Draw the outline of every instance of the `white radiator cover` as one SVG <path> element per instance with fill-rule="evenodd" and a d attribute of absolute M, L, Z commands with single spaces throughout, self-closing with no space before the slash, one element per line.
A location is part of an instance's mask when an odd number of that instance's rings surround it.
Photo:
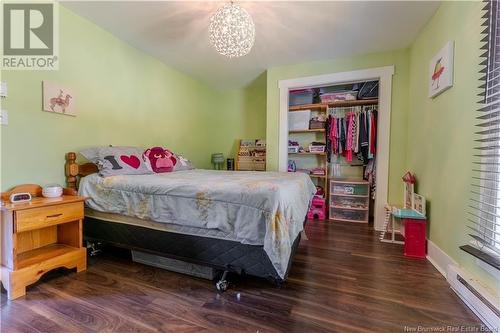
<path fill-rule="evenodd" d="M 448 265 L 447 274 L 447 280 L 451 287 L 466 304 L 481 320 L 491 331 L 496 332 L 500 327 L 500 300 L 498 296 L 493 295 L 486 289 L 480 285 L 473 279 L 472 279 L 455 265 Z"/>

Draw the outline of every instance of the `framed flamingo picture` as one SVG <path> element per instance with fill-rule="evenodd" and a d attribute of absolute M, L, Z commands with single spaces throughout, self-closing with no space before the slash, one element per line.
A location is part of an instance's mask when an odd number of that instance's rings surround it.
<path fill-rule="evenodd" d="M 429 67 L 429 97 L 433 98 L 453 86 L 453 68 L 454 46 L 454 41 L 448 41 L 444 47 L 434 56 L 430 62 Z"/>
<path fill-rule="evenodd" d="M 72 116 L 76 116 L 76 100 L 74 92 L 71 89 L 60 86 L 47 81 L 43 81 L 43 110 L 49 112 L 63 114 Z"/>

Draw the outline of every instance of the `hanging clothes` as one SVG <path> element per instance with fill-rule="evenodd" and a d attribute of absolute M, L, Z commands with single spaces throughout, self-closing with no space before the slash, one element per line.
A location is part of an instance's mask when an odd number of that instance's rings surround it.
<path fill-rule="evenodd" d="M 339 145 L 339 149 L 338 154 L 343 154 L 345 149 L 346 138 L 345 123 L 345 118 L 340 118 L 339 121 L 340 124 L 339 129 L 340 134 L 339 136 L 340 140 Z"/>
<path fill-rule="evenodd" d="M 360 125 L 359 146 L 359 154 L 361 155 L 361 159 L 364 165 L 368 162 L 368 155 L 369 135 L 367 125 L 367 118 L 365 113 L 361 113 L 360 116 Z"/>
<path fill-rule="evenodd" d="M 358 139 L 358 118 L 359 112 L 358 114 L 357 112 L 353 114 L 352 119 L 352 150 L 354 154 L 356 154 L 358 145 L 357 143 Z"/>
<path fill-rule="evenodd" d="M 331 161 L 332 148 L 331 139 L 330 127 L 331 121 L 331 116 L 328 116 L 327 120 L 325 124 L 325 142 L 326 148 L 325 146 L 327 162 L 330 163 Z"/>
<path fill-rule="evenodd" d="M 365 165 L 376 156 L 377 122 L 377 112 L 375 108 L 365 106 L 363 107 L 353 108 L 329 111 L 329 115 L 326 128 L 328 161 L 331 161 L 331 154 L 345 157 L 348 162 L 352 162 L 355 155 Z"/>
<path fill-rule="evenodd" d="M 329 124 L 328 135 L 330 139 L 330 149 L 332 154 L 337 154 L 338 137 L 337 134 L 337 122 L 335 118 L 331 116 L 329 116 Z"/>
<path fill-rule="evenodd" d="M 365 168 L 364 173 L 364 179 L 368 180 L 370 184 L 370 197 L 375 200 L 376 186 L 376 161 L 375 159 L 371 159 Z"/>
<path fill-rule="evenodd" d="M 346 153 L 346 158 L 347 162 L 352 162 L 353 156 L 352 143 L 353 145 L 353 117 L 354 117 L 353 113 L 349 113 L 346 118 L 347 124 L 346 128 L 347 126 Z"/>
<path fill-rule="evenodd" d="M 371 133 L 370 148 L 370 152 L 372 156 L 375 156 L 376 152 L 376 148 L 377 128 L 377 111 L 375 110 L 373 110 L 371 114 Z"/>
<path fill-rule="evenodd" d="M 368 159 L 373 159 L 373 155 L 370 148 L 372 143 L 373 136 L 372 129 L 372 117 L 371 110 L 367 110 L 366 116 L 367 118 L 367 122 L 368 140 Z"/>

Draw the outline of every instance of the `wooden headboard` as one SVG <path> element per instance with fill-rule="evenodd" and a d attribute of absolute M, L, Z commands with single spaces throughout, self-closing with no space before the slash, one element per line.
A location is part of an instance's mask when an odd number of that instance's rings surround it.
<path fill-rule="evenodd" d="M 65 171 L 67 187 L 76 190 L 78 186 L 79 177 L 83 177 L 99 171 L 97 167 L 94 163 L 88 163 L 78 164 L 76 161 L 76 152 L 68 152 L 66 155 Z"/>

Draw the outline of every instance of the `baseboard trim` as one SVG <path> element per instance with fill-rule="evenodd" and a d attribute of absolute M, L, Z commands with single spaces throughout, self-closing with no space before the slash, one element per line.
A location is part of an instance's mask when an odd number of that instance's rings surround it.
<path fill-rule="evenodd" d="M 445 279 L 447 278 L 447 270 L 449 265 L 459 266 L 453 259 L 435 244 L 431 240 L 427 240 L 427 253 L 428 253 L 426 257 L 429 262 L 442 274 Z"/>

